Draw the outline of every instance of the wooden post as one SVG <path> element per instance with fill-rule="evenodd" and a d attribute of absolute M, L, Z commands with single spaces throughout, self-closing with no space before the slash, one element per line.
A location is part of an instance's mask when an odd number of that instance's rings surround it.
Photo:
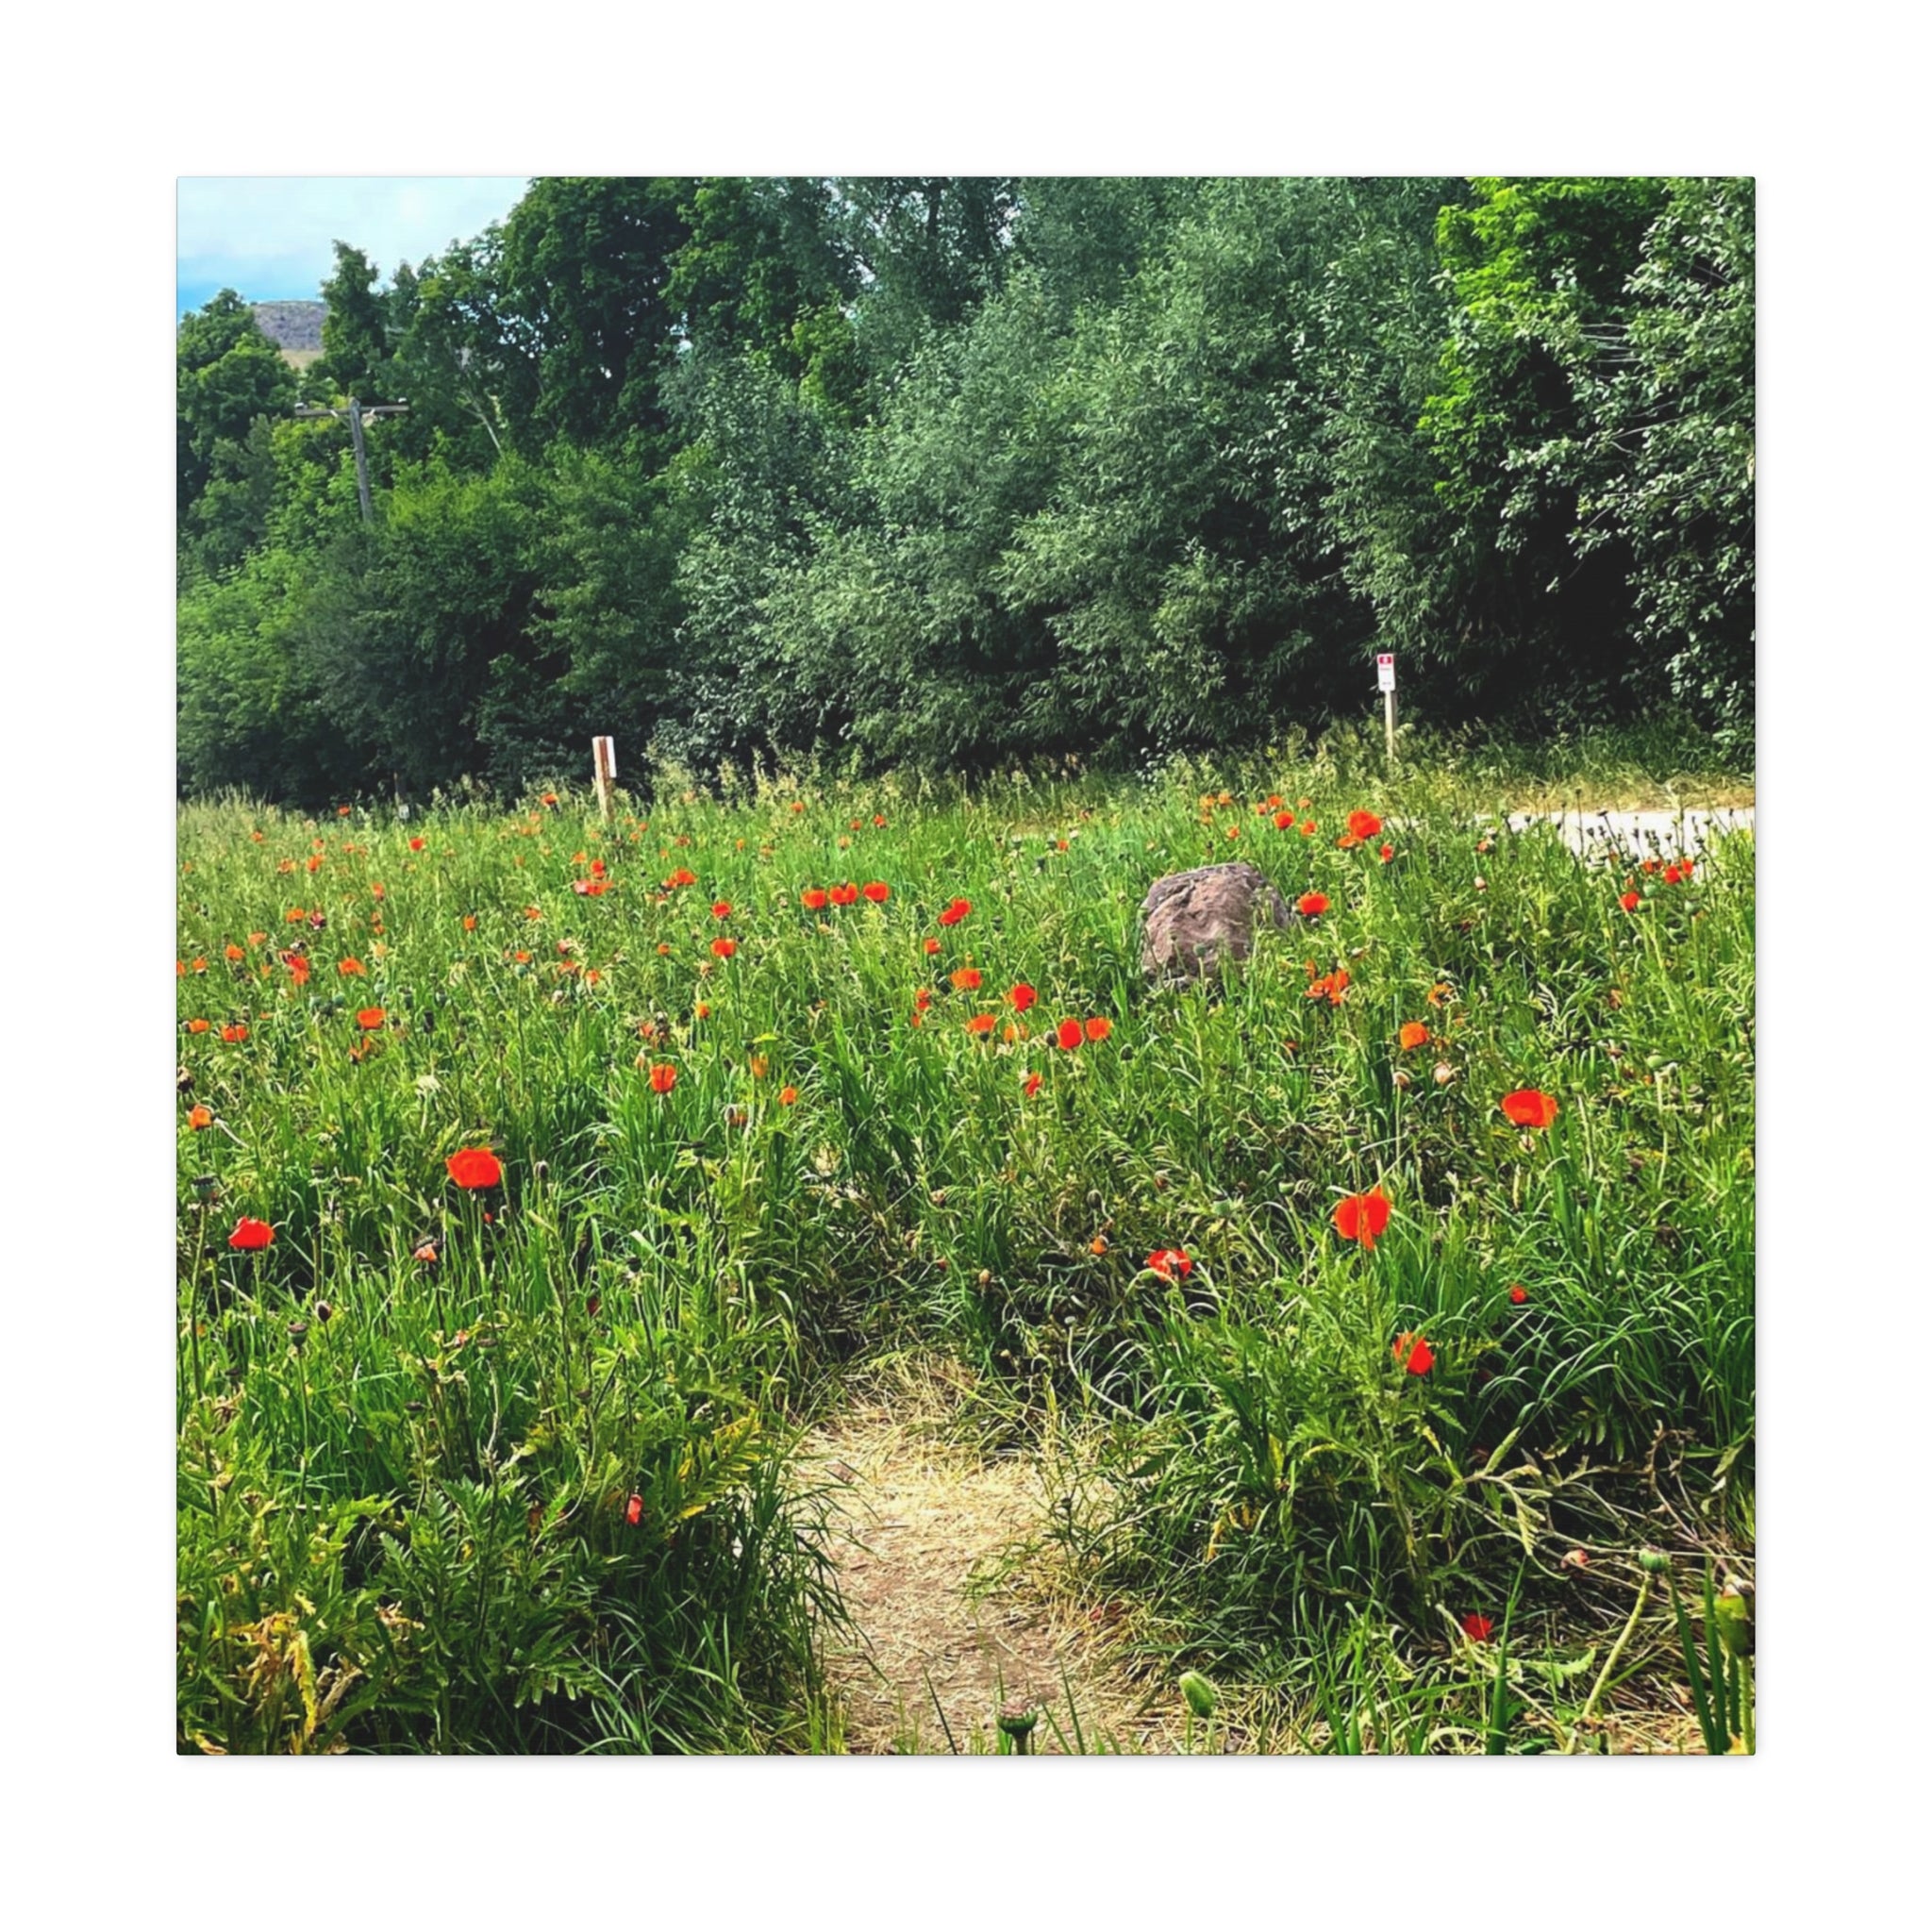
<path fill-rule="evenodd" d="M 1385 709 L 1385 737 L 1387 758 L 1392 763 L 1395 758 L 1395 708 L 1396 702 L 1394 691 L 1391 689 L 1383 693 Z"/>
<path fill-rule="evenodd" d="M 614 823 L 614 741 L 609 736 L 597 736 L 592 741 L 595 784 L 601 815 L 607 827 Z"/>

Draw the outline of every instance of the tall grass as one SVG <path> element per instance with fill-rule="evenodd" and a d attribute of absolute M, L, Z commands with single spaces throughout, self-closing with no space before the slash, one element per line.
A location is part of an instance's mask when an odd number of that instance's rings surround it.
<path fill-rule="evenodd" d="M 821 1529 L 791 1453 L 826 1371 L 868 1347 L 937 1339 L 997 1375 L 1017 1424 L 1076 1442 L 1056 1521 L 1100 1583 L 1134 1593 L 1154 1652 L 1337 1690 L 1341 1643 L 1367 1620 L 1412 1660 L 1458 1657 L 1458 1619 L 1516 1613 L 1559 1662 L 1564 1630 L 1606 1621 L 1605 1582 L 1567 1556 L 1620 1548 L 1667 1503 L 1691 1543 L 1749 1536 L 1752 1424 L 1752 841 L 1724 839 L 1686 878 L 1580 864 L 1553 834 L 1485 824 L 1514 800 L 1455 768 L 1385 776 L 1366 748 L 1344 742 L 1229 780 L 1177 767 L 1140 784 L 1004 777 L 970 794 L 879 785 L 751 782 L 722 797 L 671 792 L 606 831 L 574 794 L 501 817 L 478 808 L 305 821 L 232 803 L 180 814 L 179 1310 L 181 1734 L 185 1749 L 815 1749 L 837 1735 L 815 1674 L 815 1631 L 837 1613 Z M 1330 909 L 1262 945 L 1243 975 L 1172 990 L 1141 979 L 1134 913 L 1153 877 L 1240 857 Z M 1337 1232 L 1337 1201 L 1378 1188 L 1392 1210 L 1372 1249 Z M 502 1162 L 497 1186 L 458 1188 L 446 1157 L 486 1145 Z M 1557 1100 L 1547 1129 L 1511 1125 L 1498 1102 L 1522 1088 Z M 804 894 L 852 881 L 890 895 L 808 908 Z M 1387 821 L 1364 845 L 1337 847 L 1353 808 Z M 259 1253 L 227 1245 L 242 1215 L 275 1228 Z M 1062 1019 L 1108 1021 L 1107 1036 L 1054 1045 Z M 1402 1335 L 1427 1339 L 1428 1372 L 1407 1373 Z"/>

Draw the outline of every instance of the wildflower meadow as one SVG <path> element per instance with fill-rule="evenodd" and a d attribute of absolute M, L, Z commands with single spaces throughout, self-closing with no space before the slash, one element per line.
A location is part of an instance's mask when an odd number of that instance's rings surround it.
<path fill-rule="evenodd" d="M 185 804 L 178 818 L 178 1729 L 185 1752 L 840 1752 L 850 1740 L 825 1654 L 850 1618 L 824 1478 L 801 1445 L 879 1364 L 944 1361 L 976 1455 L 1037 1464 L 1044 1507 L 1010 1555 L 1091 1623 L 1148 1722 L 1140 1729 L 990 1711 L 989 1749 L 1478 1752 L 1749 1749 L 1754 1460 L 1754 845 L 1748 831 L 1581 859 L 1549 824 L 1509 830 L 1499 790 L 1445 767 L 1300 750 L 1222 773 L 1178 764 L 1140 779 L 1008 775 L 972 788 L 778 777 L 622 797 L 608 824 L 587 791 L 534 790 L 516 809 L 453 802 L 408 815 L 353 801 L 310 817 L 234 801 Z M 1172 985 L 1141 972 L 1136 913 L 1156 878 L 1234 858 L 1261 867 L 1297 912 L 1238 969 Z"/>

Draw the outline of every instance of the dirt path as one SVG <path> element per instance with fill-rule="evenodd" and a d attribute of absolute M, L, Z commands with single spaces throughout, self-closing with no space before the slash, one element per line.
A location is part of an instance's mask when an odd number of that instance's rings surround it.
<path fill-rule="evenodd" d="M 1163 1715 L 1143 1710 L 1144 1696 L 1099 1658 L 1089 1611 L 1052 1593 L 1049 1552 L 1009 1561 L 1039 1538 L 1047 1499 L 1037 1465 L 1029 1456 L 984 1457 L 959 1444 L 942 1377 L 914 1391 L 845 1408 L 808 1443 L 801 1473 L 828 1491 L 841 1591 L 858 1629 L 852 1639 L 832 1645 L 827 1660 L 844 1707 L 847 1748 L 854 1754 L 991 1752 L 999 1743 L 995 1721 L 1002 1707 L 1024 1703 L 1043 1712 L 1029 1741 L 1044 1754 L 1074 1749 L 1076 1720 L 1087 1748 L 1160 1749 Z"/>

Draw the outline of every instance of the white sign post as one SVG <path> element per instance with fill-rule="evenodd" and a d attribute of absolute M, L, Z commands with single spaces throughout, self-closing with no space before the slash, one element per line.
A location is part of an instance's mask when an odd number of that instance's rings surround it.
<path fill-rule="evenodd" d="M 1383 695 L 1385 714 L 1385 740 L 1388 758 L 1392 762 L 1395 756 L 1395 661 L 1393 653 L 1378 653 L 1376 658 L 1377 689 Z"/>
<path fill-rule="evenodd" d="M 613 740 L 608 736 L 593 737 L 593 756 L 595 783 L 601 815 L 607 826 L 613 823 L 614 815 L 613 789 L 615 771 Z"/>

